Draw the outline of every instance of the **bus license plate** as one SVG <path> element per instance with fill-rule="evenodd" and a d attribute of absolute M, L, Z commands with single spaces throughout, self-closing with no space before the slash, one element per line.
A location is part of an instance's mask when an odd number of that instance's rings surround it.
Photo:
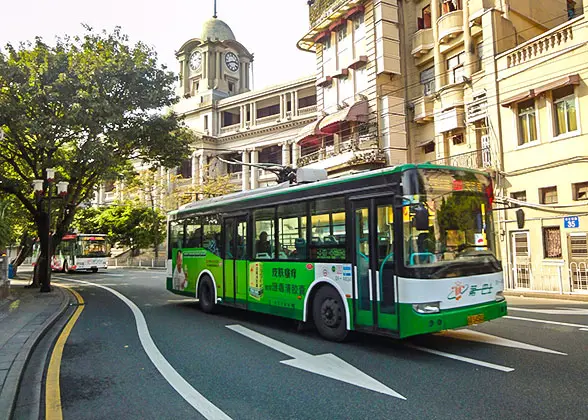
<path fill-rule="evenodd" d="M 479 324 L 484 322 L 484 314 L 475 314 L 477 315 L 472 315 L 467 317 L 467 321 L 468 325 L 470 325 Z"/>

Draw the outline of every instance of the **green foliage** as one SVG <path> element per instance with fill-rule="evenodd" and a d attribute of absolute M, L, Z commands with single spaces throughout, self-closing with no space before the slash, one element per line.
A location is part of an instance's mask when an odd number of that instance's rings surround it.
<path fill-rule="evenodd" d="M 76 217 L 74 224 L 80 232 L 91 233 L 106 233 L 111 244 L 130 248 L 136 250 L 149 247 L 159 243 L 165 232 L 165 217 L 160 210 L 151 208 L 143 204 L 129 201 L 102 208 L 87 208 L 80 211 Z"/>
<path fill-rule="evenodd" d="M 444 197 L 437 215 L 440 229 L 443 235 L 449 230 L 475 231 L 476 227 L 476 215 L 478 214 L 482 199 L 478 194 L 472 193 L 452 194 L 447 200 Z"/>
<path fill-rule="evenodd" d="M 130 44 L 128 38 L 117 28 L 111 33 L 97 33 L 86 27 L 87 31 L 83 37 L 65 37 L 57 40 L 55 45 L 49 45 L 39 38 L 32 42 L 15 46 L 8 44 L 0 55 L 0 128 L 4 136 L 0 150 L 0 190 L 15 196 L 30 215 L 39 230 L 46 232 L 48 227 L 44 221 L 44 202 L 36 200 L 32 193 L 31 180 L 44 178 L 44 168 L 53 167 L 57 169 L 57 179 L 70 182 L 68 194 L 64 199 L 53 202 L 52 229 L 56 232 L 54 244 L 68 230 L 78 206 L 91 198 L 95 189 L 102 181 L 116 179 L 120 171 L 128 167 L 129 159 L 141 159 L 147 162 L 158 162 L 169 167 L 177 165 L 187 155 L 192 136 L 177 115 L 160 111 L 169 107 L 177 100 L 173 86 L 175 75 L 158 66 L 156 52 L 142 43 Z"/>

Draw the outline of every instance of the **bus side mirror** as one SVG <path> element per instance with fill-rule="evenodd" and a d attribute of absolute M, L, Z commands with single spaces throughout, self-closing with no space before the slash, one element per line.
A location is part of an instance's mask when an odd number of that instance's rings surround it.
<path fill-rule="evenodd" d="M 522 209 L 517 209 L 515 213 L 516 213 L 516 217 L 518 229 L 523 229 L 525 224 L 525 217 L 524 210 Z"/>
<path fill-rule="evenodd" d="M 419 204 L 415 209 L 414 222 L 416 230 L 429 230 L 429 213 L 426 207 L 421 204 Z"/>

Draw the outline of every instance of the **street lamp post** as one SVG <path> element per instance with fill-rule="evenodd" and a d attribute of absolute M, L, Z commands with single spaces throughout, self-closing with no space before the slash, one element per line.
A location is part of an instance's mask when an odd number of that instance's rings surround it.
<path fill-rule="evenodd" d="M 51 203 L 53 199 L 61 199 L 67 194 L 68 182 L 63 181 L 56 183 L 57 191 L 57 197 L 52 196 L 52 189 L 55 179 L 55 169 L 51 168 L 46 168 L 45 173 L 45 180 L 34 180 L 32 181 L 34 193 L 36 194 L 40 203 L 45 199 L 47 202 L 46 222 L 47 230 L 47 235 L 45 245 L 41 242 L 42 249 L 40 253 L 45 254 L 47 267 L 46 266 L 46 271 L 41 278 L 41 292 L 51 292 L 50 282 L 52 269 L 51 268 L 51 241 L 52 237 L 51 228 Z M 47 191 L 47 197 L 43 197 L 44 191 Z"/>

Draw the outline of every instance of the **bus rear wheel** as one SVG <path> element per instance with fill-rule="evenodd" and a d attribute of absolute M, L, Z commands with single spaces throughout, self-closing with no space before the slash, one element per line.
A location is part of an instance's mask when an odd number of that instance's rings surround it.
<path fill-rule="evenodd" d="M 345 310 L 344 306 L 345 304 L 342 300 L 338 292 L 331 286 L 323 286 L 317 292 L 313 300 L 313 321 L 320 335 L 327 340 L 339 342 L 344 341 L 348 334 Z"/>
<path fill-rule="evenodd" d="M 206 276 L 203 276 L 200 282 L 199 289 L 198 297 L 201 310 L 206 313 L 212 313 L 215 309 L 216 306 L 215 301 L 214 285 L 210 277 Z"/>

